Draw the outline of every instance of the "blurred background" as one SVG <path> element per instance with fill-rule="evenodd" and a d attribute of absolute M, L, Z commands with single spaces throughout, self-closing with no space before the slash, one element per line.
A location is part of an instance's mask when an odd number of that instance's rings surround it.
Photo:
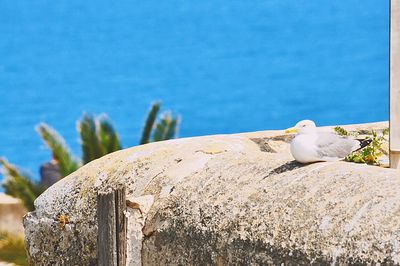
<path fill-rule="evenodd" d="M 179 137 L 285 128 L 302 119 L 314 119 L 318 125 L 331 125 L 379 121 L 388 119 L 388 2 L 376 0 L 348 0 L 344 1 L 310 0 L 227 1 L 217 0 L 187 1 L 180 0 L 162 1 L 105 1 L 101 0 L 75 1 L 55 1 L 43 0 L 27 1 L 1 0 L 0 8 L 0 154 L 14 164 L 30 170 L 37 177 L 39 164 L 49 160 L 50 154 L 33 128 L 40 122 L 45 122 L 54 127 L 65 138 L 75 155 L 81 153 L 75 124 L 84 111 L 97 114 L 106 113 L 112 121 L 124 147 L 137 145 L 150 103 L 156 100 L 162 100 L 162 109 L 168 109 L 180 115 Z"/>

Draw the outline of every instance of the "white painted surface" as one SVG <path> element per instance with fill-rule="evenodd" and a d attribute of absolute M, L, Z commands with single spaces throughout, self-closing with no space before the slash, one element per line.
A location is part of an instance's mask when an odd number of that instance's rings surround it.
<path fill-rule="evenodd" d="M 400 0 L 391 0 L 390 25 L 390 164 L 391 168 L 400 168 L 400 98 Z"/>

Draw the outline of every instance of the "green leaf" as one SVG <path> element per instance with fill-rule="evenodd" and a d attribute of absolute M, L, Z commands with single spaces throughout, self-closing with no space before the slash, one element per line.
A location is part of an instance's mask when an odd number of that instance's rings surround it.
<path fill-rule="evenodd" d="M 47 146 L 51 151 L 57 160 L 59 165 L 60 171 L 62 176 L 66 176 L 78 169 L 79 165 L 78 161 L 73 157 L 71 153 L 64 140 L 58 132 L 49 126 L 44 123 L 40 123 L 36 128 L 36 129 L 40 136 Z"/>
<path fill-rule="evenodd" d="M 346 157 L 346 160 L 349 161 L 357 163 L 365 163 L 373 165 L 379 165 L 379 157 L 383 155 L 381 151 L 381 149 L 383 142 L 385 138 L 384 137 L 386 133 L 383 130 L 382 135 L 378 135 L 378 133 L 374 130 L 373 130 L 368 133 L 370 135 L 365 138 L 367 139 L 371 139 L 372 141 L 369 145 L 365 147 L 361 150 L 356 151 Z"/>
<path fill-rule="evenodd" d="M 167 130 L 165 137 L 166 140 L 175 138 L 177 134 L 177 129 L 179 122 L 179 118 L 177 117 L 175 118 L 171 118 L 171 121 Z"/>
<path fill-rule="evenodd" d="M 173 118 L 170 112 L 166 112 L 162 114 L 160 121 L 156 123 L 156 125 L 153 137 L 153 141 L 161 141 L 171 139 L 175 137 L 177 132 L 178 120 L 180 119 L 176 118 Z"/>
<path fill-rule="evenodd" d="M 2 167 L 2 173 L 5 177 L 5 182 L 1 185 L 5 188 L 5 193 L 21 200 L 28 211 L 34 210 L 34 201 L 45 189 L 39 184 L 32 181 L 29 175 L 23 172 L 13 165 L 8 163 L 4 158 L 0 158 L 0 164 Z"/>
<path fill-rule="evenodd" d="M 384 128 L 386 129 L 383 129 L 382 133 L 382 137 L 387 136 L 385 135 L 389 135 L 389 128 Z"/>
<path fill-rule="evenodd" d="M 97 134 L 95 118 L 91 115 L 84 114 L 82 119 L 78 123 L 77 128 L 80 135 L 81 143 L 83 164 L 86 164 L 91 161 L 101 157 L 106 154 L 102 149 L 99 138 Z"/>
<path fill-rule="evenodd" d="M 99 138 L 103 153 L 104 154 L 106 154 L 114 152 L 121 149 L 121 147 L 119 139 L 117 134 L 108 118 L 104 115 L 98 119 L 99 131 Z"/>
<path fill-rule="evenodd" d="M 156 102 L 152 104 L 152 105 L 146 119 L 142 133 L 142 138 L 141 136 L 140 144 L 145 144 L 149 142 L 150 140 L 151 132 L 157 116 L 158 112 L 160 108 L 160 102 Z"/>
<path fill-rule="evenodd" d="M 335 132 L 339 135 L 344 136 L 348 136 L 349 134 L 345 129 L 339 126 L 336 126 L 334 129 Z"/>

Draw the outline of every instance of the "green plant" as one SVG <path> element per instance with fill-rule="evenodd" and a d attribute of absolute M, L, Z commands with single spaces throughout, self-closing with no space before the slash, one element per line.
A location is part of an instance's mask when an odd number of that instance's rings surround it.
<path fill-rule="evenodd" d="M 175 138 L 177 134 L 179 121 L 179 116 L 174 116 L 168 111 L 161 114 L 159 121 L 156 121 L 157 114 L 160 108 L 160 103 L 155 101 L 152 105 L 146 119 L 141 139 L 140 144 L 145 144 L 151 142 L 151 138 L 153 142 L 166 140 Z"/>
<path fill-rule="evenodd" d="M 29 174 L 20 170 L 15 166 L 9 163 L 4 159 L 0 157 L 0 165 L 2 165 L 2 174 L 4 175 L 5 179 L 3 186 L 5 190 L 5 193 L 21 200 L 26 209 L 30 211 L 34 209 L 34 200 L 46 189 L 39 184 L 33 181 Z"/>
<path fill-rule="evenodd" d="M 334 130 L 338 135 L 343 136 L 350 136 L 357 137 L 358 135 L 358 133 L 356 132 L 349 132 L 343 128 L 339 126 L 336 126 L 334 129 Z"/>
<path fill-rule="evenodd" d="M 82 119 L 78 123 L 77 128 L 80 135 L 83 158 L 82 159 L 84 164 L 101 157 L 107 154 L 121 149 L 121 147 L 118 136 L 113 128 L 112 124 L 104 114 L 98 118 L 96 118 L 92 115 L 84 114 Z"/>
<path fill-rule="evenodd" d="M 382 147 L 386 135 L 388 135 L 388 129 L 384 129 L 380 135 L 374 130 L 371 130 L 367 135 L 366 139 L 370 139 L 371 143 L 362 149 L 353 152 L 346 157 L 345 160 L 351 162 L 360 163 L 364 163 L 372 165 L 380 165 L 379 161 L 379 157 L 383 156 Z M 334 128 L 335 132 L 342 136 L 351 136 L 349 135 L 355 136 L 359 134 L 355 133 L 350 133 L 338 126 Z"/>
<path fill-rule="evenodd" d="M 107 154 L 121 149 L 121 145 L 119 139 L 119 138 L 113 127 L 111 123 L 105 115 L 99 117 L 98 122 L 99 126 L 98 127 L 98 132 L 99 142 L 100 142 L 103 154 Z"/>
<path fill-rule="evenodd" d="M 19 235 L 13 235 L 4 232 L 0 232 L 0 261 L 11 263 L 22 266 L 28 265 L 27 258 L 23 237 Z"/>
<path fill-rule="evenodd" d="M 140 142 L 140 144 L 145 144 L 150 142 L 150 138 L 152 130 L 153 130 L 153 126 L 156 120 L 157 114 L 160 108 L 160 103 L 158 102 L 154 102 L 156 103 L 153 103 L 147 116 L 144 127 L 142 132 L 142 136 Z"/>
<path fill-rule="evenodd" d="M 89 116 L 84 114 L 82 119 L 78 122 L 77 127 L 80 137 L 82 151 L 82 155 L 83 165 L 89 162 L 102 156 L 102 152 L 97 134 L 97 130 L 95 121 L 93 116 Z"/>
<path fill-rule="evenodd" d="M 362 149 L 354 152 L 347 156 L 346 159 L 347 161 L 359 163 L 364 163 L 374 165 L 380 165 L 378 158 L 383 155 L 382 151 L 382 147 L 385 136 L 388 132 L 384 130 L 380 136 L 376 131 L 372 130 L 371 132 L 371 136 L 367 137 L 367 138 L 371 139 L 371 143 L 369 145 Z"/>
<path fill-rule="evenodd" d="M 343 136 L 347 136 L 349 135 L 348 131 L 347 131 L 343 128 L 339 126 L 336 126 L 334 129 L 334 130 L 338 135 Z"/>
<path fill-rule="evenodd" d="M 177 126 L 179 122 L 179 118 L 177 117 L 173 117 L 171 113 L 164 113 L 161 118 L 159 122 L 156 125 L 154 130 L 153 141 L 158 142 L 156 141 L 161 141 L 170 139 L 174 138 L 177 133 Z"/>
<path fill-rule="evenodd" d="M 55 130 L 44 123 L 39 124 L 36 129 L 42 139 L 52 153 L 57 162 L 62 177 L 66 176 L 78 169 L 80 166 L 107 154 L 122 149 L 119 138 L 110 120 L 104 115 L 97 116 L 85 114 L 77 123 L 77 128 L 80 138 L 82 153 L 82 161 L 77 160 L 71 153 L 62 136 Z M 6 194 L 20 198 L 28 210 L 33 210 L 34 207 L 33 202 L 45 189 L 40 182 L 34 182 L 31 176 L 27 173 L 22 171 L 17 167 L 9 163 L 4 159 L 0 159 L 0 163 L 5 180 L 2 185 L 5 189 Z M 169 111 L 161 114 L 159 121 L 157 121 L 157 115 L 160 109 L 160 102 L 153 103 L 147 116 L 140 142 L 141 145 L 153 141 L 159 141 L 174 138 L 177 134 L 177 129 L 179 121 L 179 117 L 173 117 Z"/>
<path fill-rule="evenodd" d="M 69 149 L 65 143 L 64 139 L 59 135 L 59 133 L 44 123 L 40 123 L 36 128 L 37 132 L 50 150 L 52 151 L 53 155 L 57 160 L 59 165 L 60 171 L 63 176 L 66 176 L 78 169 L 80 163 L 74 158 Z"/>

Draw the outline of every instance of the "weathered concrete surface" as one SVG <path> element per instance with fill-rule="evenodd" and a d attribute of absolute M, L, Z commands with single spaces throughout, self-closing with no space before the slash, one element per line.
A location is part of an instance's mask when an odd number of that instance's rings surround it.
<path fill-rule="evenodd" d="M 129 247 L 131 264 L 144 265 L 258 265 L 286 263 L 290 265 L 372 263 L 384 263 L 399 264 L 400 257 L 400 171 L 344 162 L 322 163 L 303 165 L 294 162 L 288 149 L 291 136 L 279 131 L 261 132 L 182 139 L 140 146 L 108 155 L 85 166 L 48 189 L 35 203 L 36 211 L 26 216 L 24 223 L 30 262 L 35 265 L 83 265 L 96 264 L 96 192 L 123 184 L 127 185 L 130 199 L 144 207 L 141 215 L 128 210 L 130 231 Z M 388 124 L 352 126 L 357 129 L 382 128 Z M 60 214 L 68 217 L 68 223 L 64 225 L 57 220 Z"/>

